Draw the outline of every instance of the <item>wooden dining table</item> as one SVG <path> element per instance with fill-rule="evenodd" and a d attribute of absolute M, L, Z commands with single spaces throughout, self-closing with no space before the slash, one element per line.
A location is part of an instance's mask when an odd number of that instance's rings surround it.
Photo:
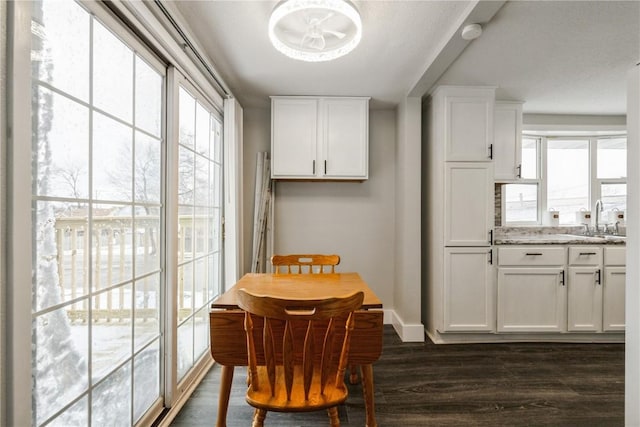
<path fill-rule="evenodd" d="M 344 296 L 356 291 L 364 291 L 363 307 L 355 313 L 355 326 L 352 333 L 349 357 L 349 364 L 361 366 L 362 383 L 365 406 L 367 427 L 376 427 L 374 400 L 373 364 L 379 358 L 382 350 L 383 316 L 382 303 L 358 273 L 312 274 L 285 274 L 249 273 L 244 276 L 232 287 L 214 301 L 211 306 L 210 319 L 211 354 L 214 360 L 221 365 L 221 378 L 216 427 L 225 427 L 230 394 L 235 366 L 247 366 L 246 336 L 244 330 L 244 312 L 237 305 L 236 290 L 243 288 L 253 293 L 284 298 L 322 298 Z M 257 348 L 258 354 L 262 348 Z"/>

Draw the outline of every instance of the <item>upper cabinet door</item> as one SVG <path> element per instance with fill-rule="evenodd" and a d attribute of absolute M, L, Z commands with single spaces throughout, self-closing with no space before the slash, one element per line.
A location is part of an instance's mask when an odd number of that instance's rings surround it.
<path fill-rule="evenodd" d="M 272 140 L 271 144 L 272 162 L 272 177 L 287 178 L 315 178 L 318 167 L 316 159 L 317 154 L 318 114 L 318 103 L 317 99 L 299 98 L 280 98 L 272 100 Z"/>
<path fill-rule="evenodd" d="M 496 101 L 494 115 L 494 174 L 495 180 L 513 181 L 521 178 L 521 158 L 522 124 L 522 103 L 516 102 L 512 102 Z"/>
<path fill-rule="evenodd" d="M 326 178 L 349 178 L 368 179 L 368 99 L 328 99 L 320 100 L 321 109 L 322 131 L 323 150 L 322 154 L 321 175 Z"/>
<path fill-rule="evenodd" d="M 469 94 L 457 93 L 445 95 L 445 124 L 444 133 L 446 149 L 446 161 L 488 161 L 492 159 L 493 144 L 494 108 L 494 89 L 474 89 Z"/>

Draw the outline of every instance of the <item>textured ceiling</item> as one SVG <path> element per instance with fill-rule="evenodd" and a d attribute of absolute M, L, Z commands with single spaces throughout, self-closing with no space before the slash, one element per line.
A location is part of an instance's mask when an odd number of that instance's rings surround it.
<path fill-rule="evenodd" d="M 368 0 L 355 2 L 362 16 L 364 32 L 361 44 L 348 56 L 326 63 L 305 63 L 286 58 L 270 45 L 266 30 L 269 14 L 277 2 L 269 1 L 190 1 L 180 0 L 175 5 L 227 84 L 245 107 L 268 107 L 268 95 L 349 95 L 372 96 L 374 108 L 393 107 L 411 91 L 430 66 L 429 59 L 434 57 L 451 36 L 474 2 L 460 1 L 401 0 L 389 1 Z M 624 114 L 626 99 L 626 73 L 640 58 L 640 1 L 515 1 L 506 3 L 485 27 L 482 37 L 471 42 L 441 77 L 439 83 L 492 85 L 498 87 L 498 98 L 525 101 L 524 110 L 528 113 L 572 114 Z"/>
<path fill-rule="evenodd" d="M 528 113 L 563 114 L 624 114 L 626 110 L 626 89 L 627 73 L 640 59 L 640 2 L 633 1 L 617 2 L 610 1 L 564 2 L 523 2 L 507 2 L 493 18 L 481 37 L 468 46 L 461 56 L 455 61 L 441 78 L 438 84 L 476 84 L 498 86 L 497 95 L 500 99 L 525 101 L 524 111 Z"/>

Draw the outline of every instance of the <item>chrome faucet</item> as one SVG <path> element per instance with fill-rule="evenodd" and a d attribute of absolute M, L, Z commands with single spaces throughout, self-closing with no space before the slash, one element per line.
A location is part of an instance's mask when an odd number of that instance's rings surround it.
<path fill-rule="evenodd" d="M 598 233 L 599 231 L 599 227 L 600 213 L 603 212 L 603 204 L 600 199 L 598 199 L 595 204 L 595 232 Z"/>

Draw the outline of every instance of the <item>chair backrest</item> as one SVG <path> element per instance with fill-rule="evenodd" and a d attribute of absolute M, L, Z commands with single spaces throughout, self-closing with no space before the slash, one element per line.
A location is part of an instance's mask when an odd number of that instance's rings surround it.
<path fill-rule="evenodd" d="M 250 293 L 243 288 L 237 291 L 238 306 L 245 311 L 245 327 L 247 338 L 247 343 L 250 386 L 254 391 L 264 392 L 265 384 L 259 384 L 257 372 L 259 359 L 261 366 L 266 366 L 270 395 L 275 396 L 278 392 L 277 387 L 286 387 L 287 400 L 291 400 L 294 375 L 303 375 L 302 380 L 298 377 L 295 383 L 303 383 L 304 399 L 308 400 L 310 388 L 313 382 L 320 382 L 321 394 L 328 384 L 332 387 L 343 387 L 344 374 L 348 357 L 351 333 L 354 327 L 354 317 L 353 312 L 361 307 L 364 296 L 362 290 L 343 297 L 334 297 L 320 300 L 312 299 L 282 299 Z M 281 366 L 284 373 L 284 384 L 276 381 L 276 366 Z M 254 335 L 260 336 L 260 331 L 262 336 L 262 354 L 258 354 L 256 348 L 261 343 Z M 260 317 L 262 321 L 262 331 L 254 330 L 254 324 Z M 344 336 L 338 328 L 344 327 Z M 297 365 L 303 369 L 293 369 Z M 321 374 L 313 375 L 314 371 Z"/>
<path fill-rule="evenodd" d="M 335 266 L 340 263 L 340 257 L 336 255 L 310 254 L 291 254 L 287 255 L 272 255 L 271 262 L 274 267 L 274 273 L 279 274 L 294 274 L 335 273 Z"/>

